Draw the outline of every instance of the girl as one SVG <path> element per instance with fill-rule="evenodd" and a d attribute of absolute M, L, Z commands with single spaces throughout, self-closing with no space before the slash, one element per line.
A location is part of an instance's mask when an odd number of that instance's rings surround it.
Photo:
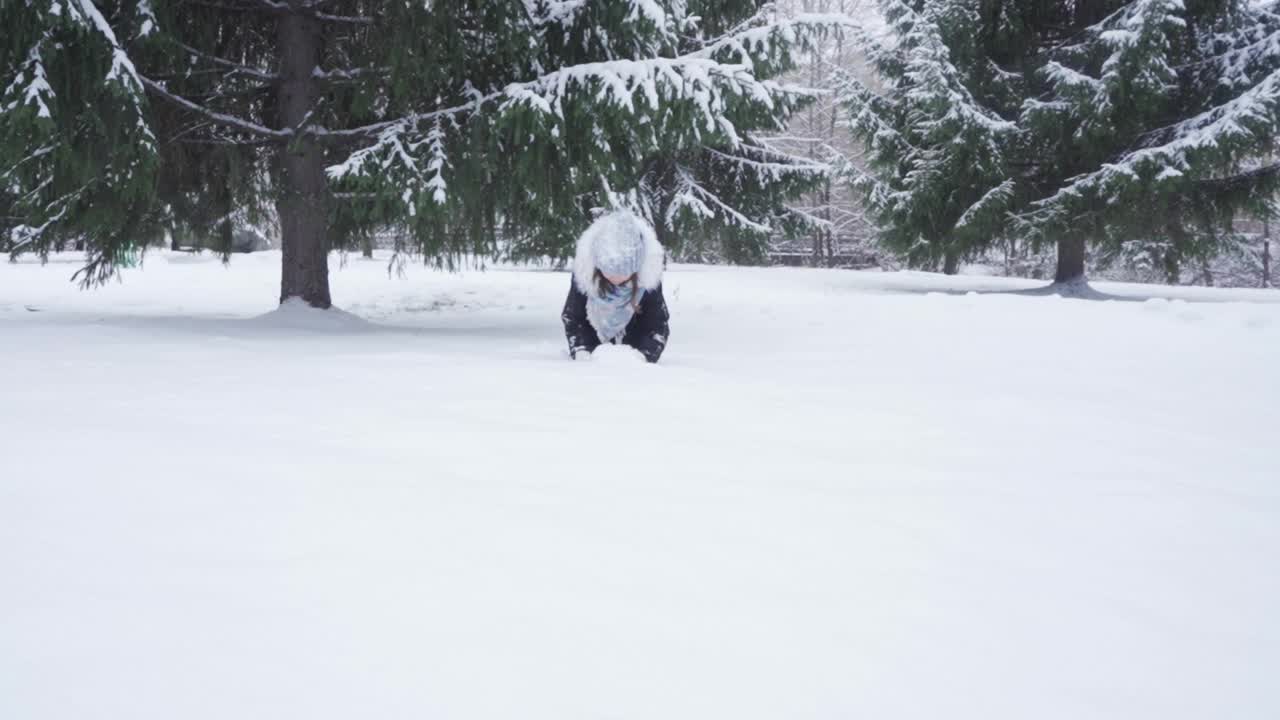
<path fill-rule="evenodd" d="M 591 225 L 578 241 L 571 285 L 562 316 L 571 358 L 586 357 L 602 343 L 625 344 L 640 352 L 649 363 L 656 363 L 664 350 L 669 334 L 669 313 L 662 293 L 661 278 L 665 262 L 665 253 L 651 226 L 630 211 L 615 211 L 602 216 Z"/>

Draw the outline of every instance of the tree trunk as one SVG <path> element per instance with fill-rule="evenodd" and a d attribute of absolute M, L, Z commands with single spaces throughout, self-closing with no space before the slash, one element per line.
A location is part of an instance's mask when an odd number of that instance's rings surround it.
<path fill-rule="evenodd" d="M 373 240 L 371 234 L 362 239 L 361 243 L 362 247 L 362 255 L 364 258 L 371 259 L 373 258 Z"/>
<path fill-rule="evenodd" d="M 1085 278 L 1085 259 L 1086 243 L 1084 238 L 1079 236 L 1060 239 L 1057 244 L 1057 267 L 1054 282 L 1060 284 L 1079 282 L 1083 282 Z"/>
<path fill-rule="evenodd" d="M 327 261 L 328 190 L 322 150 L 313 138 L 302 135 L 280 150 L 280 168 L 282 176 L 282 192 L 277 204 L 282 234 L 282 269 L 281 302 L 298 297 L 313 307 L 324 309 L 331 306 Z M 288 128 L 301 128 L 318 101 L 321 88 L 313 73 L 319 64 L 321 51 L 321 25 L 317 19 L 287 11 L 279 20 L 278 31 L 281 76 L 277 96 L 281 125 Z"/>
<path fill-rule="evenodd" d="M 947 251 L 944 256 L 943 273 L 947 275 L 954 275 L 958 274 L 959 268 L 959 256 L 957 252 L 953 251 Z"/>
<path fill-rule="evenodd" d="M 1270 233 L 1269 222 L 1264 220 L 1263 229 L 1262 278 L 1261 287 L 1266 288 L 1271 287 L 1271 262 Z"/>
<path fill-rule="evenodd" d="M 834 227 L 832 223 L 831 204 L 831 182 L 828 178 L 823 183 L 821 195 L 823 205 L 822 214 L 826 224 L 823 230 L 823 253 L 825 257 L 827 267 L 835 267 L 834 236 Z"/>
<path fill-rule="evenodd" d="M 1181 261 L 1177 254 L 1170 252 L 1165 255 L 1163 262 L 1165 279 L 1166 285 L 1179 285 L 1181 277 Z"/>

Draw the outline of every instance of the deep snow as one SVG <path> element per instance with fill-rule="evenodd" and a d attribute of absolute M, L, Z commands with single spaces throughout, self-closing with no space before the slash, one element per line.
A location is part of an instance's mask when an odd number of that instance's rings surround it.
<path fill-rule="evenodd" d="M 0 711 L 4 719 L 571 718 L 1271 719 L 1280 716 L 1280 303 L 1280 293 L 1099 285 L 1106 292 L 1220 301 L 1105 302 L 964 292 L 1033 287 L 1024 281 L 831 271 L 673 267 L 665 279 L 673 332 L 664 362 L 652 367 L 615 352 L 583 363 L 566 360 L 558 318 L 569 274 L 506 268 L 451 275 L 414 268 L 389 280 L 384 261 L 334 261 L 334 298 L 350 315 L 273 307 L 279 255 L 236 257 L 229 269 L 209 258 L 154 253 L 122 283 L 83 293 L 67 282 L 77 258 L 0 265 Z"/>

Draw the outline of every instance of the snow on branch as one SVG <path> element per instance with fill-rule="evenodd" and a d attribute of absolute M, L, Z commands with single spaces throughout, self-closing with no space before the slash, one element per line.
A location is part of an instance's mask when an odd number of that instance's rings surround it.
<path fill-rule="evenodd" d="M 722 134 L 732 145 L 742 141 L 725 112 L 731 96 L 743 96 L 771 110 L 785 89 L 771 81 L 758 81 L 746 66 L 719 63 L 702 57 L 681 57 L 582 63 L 550 72 L 530 81 L 509 84 L 501 90 L 485 94 L 476 93 L 469 102 L 349 130 L 308 129 L 322 140 L 336 141 L 373 137 L 375 143 L 352 154 L 345 162 L 328 168 L 329 176 L 335 180 L 370 172 L 382 172 L 386 169 L 372 159 L 411 144 L 423 125 L 447 118 L 460 123 L 466 116 L 487 111 L 501 115 L 528 108 L 557 122 L 564 118 L 564 104 L 585 94 L 599 105 L 611 106 L 635 117 L 656 111 L 665 102 L 692 101 L 705 132 Z"/>
<path fill-rule="evenodd" d="M 253 68 L 205 52 L 184 43 L 176 42 L 177 45 L 195 57 L 206 60 L 218 66 L 229 69 L 231 75 L 244 75 L 268 83 L 278 82 L 280 77 L 276 74 Z"/>
<path fill-rule="evenodd" d="M 1081 32 L 1082 42 L 1056 49 L 1056 54 L 1067 62 L 1049 61 L 1042 71 L 1061 99 L 1068 99 L 1075 105 L 1073 112 L 1083 117 L 1086 125 L 1109 126 L 1111 115 L 1136 93 L 1163 93 L 1176 83 L 1176 70 L 1166 61 L 1174 37 L 1184 32 L 1186 21 L 1181 15 L 1186 11 L 1182 0 L 1136 0 L 1125 4 L 1115 12 Z M 1086 60 L 1093 53 L 1092 46 L 1108 52 L 1096 77 L 1072 66 Z M 1061 108 L 1055 105 L 1032 104 L 1024 107 L 1024 113 L 1055 112 Z"/>
<path fill-rule="evenodd" d="M 772 155 L 786 157 L 786 162 L 773 162 L 757 160 L 739 155 L 732 155 L 716 149 L 704 146 L 703 150 L 713 157 L 746 169 L 758 176 L 774 181 L 796 173 L 827 175 L 833 170 L 831 164 L 815 162 L 809 159 L 790 156 L 758 146 L 752 146 L 744 144 L 734 149 L 744 152 L 758 152 L 763 156 Z"/>
<path fill-rule="evenodd" d="M 6 160 L 9 165 L 0 175 L 16 226 L 9 229 L 14 251 L 37 242 L 70 222 L 78 221 L 76 206 L 99 188 L 125 183 L 132 173 L 148 165 L 158 147 L 148 121 L 145 86 L 133 62 L 110 23 L 93 0 L 26 0 L 28 12 L 36 22 L 24 56 L 8 70 L 12 75 L 0 96 L 0 133 L 14 136 L 20 144 Z M 128 159 L 107 161 L 81 189 L 52 196 L 66 177 L 67 149 L 87 137 L 97 137 L 98 128 L 86 122 L 79 108 L 71 108 L 56 95 L 56 82 L 67 82 L 67 73 L 49 74 L 48 69 L 65 62 L 61 56 L 73 47 L 85 51 L 92 59 L 84 69 L 106 68 L 100 76 L 83 78 L 90 106 L 109 106 L 115 146 L 106 149 L 113 156 L 128 148 Z M 147 0 L 141 0 L 137 8 L 138 36 L 154 33 L 154 15 Z M 17 112 L 27 107 L 32 113 Z"/>
<path fill-rule="evenodd" d="M 1016 187 L 1016 182 L 1012 179 L 1008 179 L 995 187 L 990 189 L 976 202 L 964 211 L 954 225 L 957 230 L 962 229 L 983 218 L 990 218 L 1004 213 L 1013 201 Z"/>
<path fill-rule="evenodd" d="M 1078 90 L 1087 92 L 1091 94 L 1103 92 L 1104 87 L 1102 81 L 1085 74 L 1056 61 L 1049 61 L 1044 68 L 1044 72 L 1046 79 L 1059 90 L 1074 91 Z"/>
<path fill-rule="evenodd" d="M 817 228 L 832 229 L 836 227 L 836 222 L 816 214 L 817 210 L 795 206 L 789 206 L 784 209 L 785 213 L 793 216 L 800 221 L 811 227 Z M 818 210 L 825 209 L 820 207 Z"/>
<path fill-rule="evenodd" d="M 1176 66 L 1174 70 L 1195 72 L 1203 68 L 1214 68 L 1223 81 L 1234 86 L 1246 86 L 1252 84 L 1251 71 L 1258 69 L 1280 65 L 1280 16 L 1268 11 L 1261 6 L 1256 6 L 1246 19 L 1244 28 L 1232 28 L 1231 32 L 1207 33 L 1201 38 L 1201 46 L 1204 59 Z"/>
<path fill-rule="evenodd" d="M 552 0 L 540 3 L 533 0 L 526 0 L 526 9 L 529 16 L 537 26 L 556 24 L 563 26 L 570 26 L 577 18 L 578 14 L 589 4 L 591 0 Z"/>
<path fill-rule="evenodd" d="M 513 84 L 504 89 L 503 109 L 523 104 L 558 117 L 563 117 L 563 102 L 572 92 L 593 91 L 597 102 L 611 105 L 632 113 L 636 112 L 636 98 L 643 99 L 650 109 L 656 109 L 663 97 L 693 100 L 703 116 L 708 130 L 712 129 L 723 119 L 721 115 L 728 94 L 744 94 L 772 109 L 777 86 L 765 81 L 758 81 L 746 66 L 724 64 L 698 57 L 606 61 L 578 64 L 554 71 L 530 82 Z"/>
<path fill-rule="evenodd" d="M 715 212 L 710 208 L 692 191 L 691 187 L 694 183 L 692 173 L 686 168 L 681 166 L 677 168 L 677 188 L 667 209 L 665 219 L 665 223 L 668 227 L 673 225 L 676 215 L 682 210 L 688 210 L 697 216 L 706 219 L 715 218 Z"/>
<path fill-rule="evenodd" d="M 674 48 L 677 44 L 677 30 L 689 23 L 683 3 L 674 3 L 673 12 L 668 12 L 666 4 L 655 0 L 615 0 L 616 4 L 626 6 L 625 22 L 633 25 L 636 35 L 646 37 L 641 42 L 648 51 L 655 52 L 662 48 Z M 601 28 L 594 28 L 595 22 L 584 17 L 584 12 L 592 7 L 592 0 L 525 0 L 524 4 L 529 24 L 537 32 L 558 31 L 567 35 L 576 29 L 607 43 L 614 31 L 604 32 Z M 656 37 L 651 37 L 650 30 L 640 30 L 643 25 L 650 25 L 656 32 Z"/>
<path fill-rule="evenodd" d="M 109 23 L 91 0 L 76 0 L 68 4 L 68 10 L 74 18 L 78 14 L 83 18 L 82 22 L 93 27 L 109 45 L 112 56 L 111 68 L 106 77 L 108 83 L 119 83 L 131 91 L 141 93 L 142 83 L 134 65 L 127 53 L 121 46 Z"/>
<path fill-rule="evenodd" d="M 836 13 L 807 13 L 781 20 L 771 20 L 761 15 L 752 19 L 759 25 L 751 26 L 749 21 L 727 34 L 707 42 L 705 46 L 691 55 L 695 57 L 715 58 L 745 64 L 753 63 L 755 57 L 770 57 L 780 47 L 790 47 L 820 33 L 850 29 L 861 30 L 863 25 L 857 20 L 847 15 Z"/>
<path fill-rule="evenodd" d="M 425 141 L 428 147 L 429 157 L 426 169 L 431 174 L 426 183 L 426 188 L 431 191 L 432 200 L 438 205 L 444 205 L 446 198 L 447 183 L 442 172 L 448 163 L 444 147 L 445 134 L 442 125 L 441 118 L 437 118 L 431 131 L 427 134 Z"/>
<path fill-rule="evenodd" d="M 390 74 L 391 69 L 387 67 L 375 67 L 323 70 L 317 67 L 313 71 L 312 76 L 324 82 L 334 82 L 353 81 L 373 77 L 382 77 Z"/>
<path fill-rule="evenodd" d="M 1105 164 L 1098 170 L 1076 177 L 1051 196 L 1031 204 L 1031 210 L 1019 217 L 1021 222 L 1028 226 L 1054 222 L 1068 216 L 1072 202 L 1094 196 L 1118 197 L 1119 185 L 1144 177 L 1151 177 L 1161 181 L 1175 181 L 1200 162 L 1208 158 L 1210 167 L 1232 166 L 1246 156 L 1263 152 L 1270 138 L 1280 131 L 1280 70 L 1276 70 L 1257 86 L 1228 102 L 1161 131 L 1168 141 L 1130 152 L 1114 162 Z"/>
<path fill-rule="evenodd" d="M 842 123 L 863 138 L 870 152 L 877 154 L 918 154 L 924 152 L 912 143 L 908 137 L 884 118 L 894 111 L 889 105 L 890 100 L 878 94 L 859 79 L 838 70 L 838 80 L 842 101 L 848 105 L 851 111 L 851 117 Z"/>
<path fill-rule="evenodd" d="M 144 38 L 153 34 L 158 29 L 158 22 L 151 6 L 150 0 L 138 0 L 137 7 L 138 14 L 142 19 L 137 35 L 138 38 Z"/>
<path fill-rule="evenodd" d="M 934 127 L 949 128 L 957 122 L 977 129 L 992 137 L 1013 132 L 1017 125 L 1003 119 L 977 101 L 969 90 L 962 75 L 951 60 L 950 52 L 935 21 L 914 10 L 901 0 L 881 0 L 881 7 L 899 39 L 898 47 L 883 50 L 893 56 L 892 63 L 900 65 L 900 85 L 905 86 L 907 99 L 920 108 L 946 107 L 946 112 L 932 121 Z"/>
<path fill-rule="evenodd" d="M 313 15 L 318 19 L 325 22 L 366 25 L 372 25 L 374 21 L 373 17 L 359 16 L 342 16 L 318 12 Z"/>
<path fill-rule="evenodd" d="M 16 162 L 4 172 L 0 174 L 0 180 L 6 180 L 11 179 L 15 172 L 22 166 L 30 162 L 37 161 L 55 150 L 61 143 L 56 142 L 38 148 Z"/>
<path fill-rule="evenodd" d="M 628 20 L 633 21 L 643 17 L 652 23 L 661 30 L 667 26 L 668 17 L 662 6 L 654 0 L 628 0 L 631 6 L 628 16 Z"/>
<path fill-rule="evenodd" d="M 846 178 L 852 188 L 862 194 L 869 209 L 879 214 L 889 209 L 893 201 L 893 188 L 881 179 L 855 167 L 850 163 L 840 169 L 841 176 Z"/>
<path fill-rule="evenodd" d="M 65 46 L 53 36 L 55 26 L 69 27 L 88 36 L 88 42 L 101 42 L 110 59 L 109 69 L 103 79 L 108 88 L 120 95 L 136 116 L 141 137 L 148 148 L 154 148 L 154 138 L 145 119 L 143 85 L 134 64 L 105 17 L 92 0 L 69 0 L 65 3 L 57 2 L 39 11 L 51 25 L 29 50 L 26 59 L 17 69 L 16 76 L 0 96 L 0 109 L 8 113 L 23 105 L 34 105 L 38 117 L 53 120 L 55 94 L 45 67 L 45 54 L 59 52 Z M 143 1 L 138 12 L 144 17 L 143 34 L 149 33 L 155 26 L 149 4 Z"/>
<path fill-rule="evenodd" d="M 668 225 L 680 209 L 687 208 L 704 218 L 710 218 L 720 215 L 730 224 L 752 231 L 764 234 L 769 234 L 773 230 L 767 225 L 755 222 L 719 198 L 719 196 L 702 186 L 687 168 L 680 166 L 677 170 L 678 188 L 667 213 Z"/>
<path fill-rule="evenodd" d="M 293 131 L 289 129 L 272 129 L 238 117 L 214 111 L 192 101 L 170 92 L 161 84 L 148 78 L 139 76 L 146 89 L 167 101 L 204 117 L 211 122 L 227 127 L 238 129 L 256 136 L 281 140 L 286 140 L 293 136 Z"/>
<path fill-rule="evenodd" d="M 44 205 L 44 222 L 38 226 L 22 224 L 10 229 L 10 251 L 14 252 L 40 239 L 46 231 L 58 224 L 67 214 L 73 205 L 83 194 L 88 188 L 87 184 L 72 192 L 61 196 Z M 42 190 L 53 181 L 51 177 L 32 190 L 29 194 L 35 194 Z"/>
<path fill-rule="evenodd" d="M 4 112 L 10 112 L 22 105 L 31 105 L 36 107 L 38 117 L 48 119 L 53 117 L 49 106 L 55 101 L 55 94 L 48 80 L 41 55 L 43 39 L 30 48 L 26 62 L 21 65 L 18 73 L 0 97 L 15 97 L 11 101 L 3 106 Z"/>

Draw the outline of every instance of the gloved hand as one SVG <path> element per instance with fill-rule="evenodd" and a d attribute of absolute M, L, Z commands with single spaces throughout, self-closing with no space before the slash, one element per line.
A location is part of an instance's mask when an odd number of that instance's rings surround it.
<path fill-rule="evenodd" d="M 578 347 L 571 350 L 571 359 L 578 361 L 585 361 L 591 359 L 591 350 L 584 347 Z"/>

